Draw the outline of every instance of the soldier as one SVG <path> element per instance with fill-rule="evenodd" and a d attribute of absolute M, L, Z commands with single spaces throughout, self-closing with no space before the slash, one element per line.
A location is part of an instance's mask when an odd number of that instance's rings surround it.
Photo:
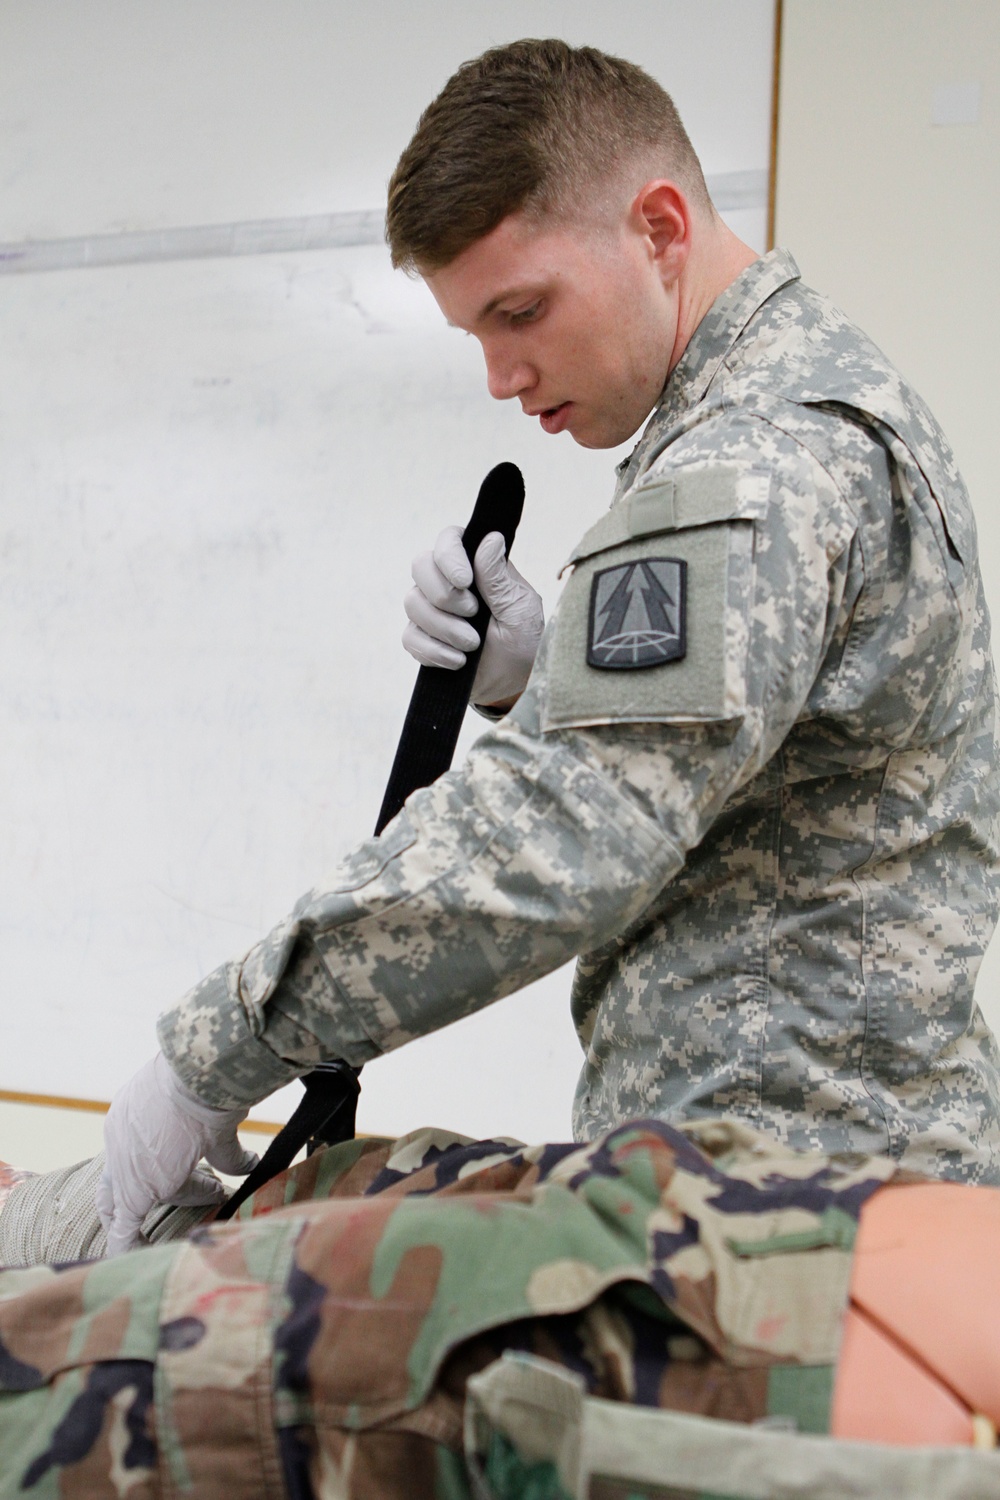
<path fill-rule="evenodd" d="M 883 1153 L 908 1169 L 975 1182 L 1000 1182 L 997 1047 L 972 998 L 977 969 L 995 923 L 998 813 L 994 679 L 971 507 L 949 447 L 930 413 L 877 347 L 805 285 L 787 252 L 758 257 L 714 213 L 698 161 L 669 98 L 640 68 L 590 49 L 525 40 L 464 64 L 425 113 L 389 184 L 388 237 L 394 263 L 421 274 L 448 319 L 481 341 L 491 393 L 588 447 L 613 447 L 646 425 L 618 480 L 612 509 L 576 543 L 558 613 L 541 638 L 534 596 L 488 538 L 475 565 L 497 620 L 475 695 L 502 714 L 461 767 L 414 796 L 381 837 L 361 845 L 265 939 L 209 976 L 159 1020 L 160 1054 L 119 1093 L 109 1113 L 100 1203 L 112 1252 L 131 1246 L 151 1205 L 175 1199 L 201 1155 L 229 1171 L 245 1165 L 234 1131 L 250 1105 L 326 1058 L 361 1064 L 495 1000 L 578 955 L 571 1007 L 585 1055 L 573 1120 L 579 1141 L 640 1115 L 675 1123 L 729 1114 L 794 1148 Z M 451 533 L 417 566 L 408 644 L 422 658 L 459 660 L 468 647 L 468 576 Z"/>

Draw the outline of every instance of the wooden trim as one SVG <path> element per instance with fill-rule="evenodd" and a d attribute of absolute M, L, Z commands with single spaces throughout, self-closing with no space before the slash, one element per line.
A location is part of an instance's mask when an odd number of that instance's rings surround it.
<path fill-rule="evenodd" d="M 0 1103 L 12 1103 L 100 1114 L 106 1114 L 110 1106 L 108 1102 L 90 1099 L 4 1090 L 0 1089 Z M 257 1120 L 247 1120 L 240 1127 L 240 1131 L 276 1136 L 283 1127 L 280 1123 Z"/>
<path fill-rule="evenodd" d="M 96 1100 L 4 1090 L 0 1090 L 0 1102 L 5 1102 L 74 1110 L 95 1113 L 106 1113 L 109 1108 L 109 1103 Z"/>
<path fill-rule="evenodd" d="M 766 247 L 769 251 L 774 248 L 776 223 L 778 143 L 783 12 L 783 0 L 775 0 L 771 104 L 769 177 L 768 183 L 767 236 Z"/>

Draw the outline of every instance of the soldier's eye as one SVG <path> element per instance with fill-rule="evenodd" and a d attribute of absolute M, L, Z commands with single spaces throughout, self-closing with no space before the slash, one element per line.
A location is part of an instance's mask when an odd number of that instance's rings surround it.
<path fill-rule="evenodd" d="M 541 300 L 530 306 L 511 313 L 509 317 L 510 326 L 519 326 L 525 323 L 533 321 L 539 314 L 541 307 Z"/>

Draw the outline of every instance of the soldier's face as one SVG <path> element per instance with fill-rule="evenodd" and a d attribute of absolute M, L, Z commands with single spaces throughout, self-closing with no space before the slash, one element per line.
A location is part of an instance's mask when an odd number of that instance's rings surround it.
<path fill-rule="evenodd" d="M 449 322 L 478 338 L 485 355 L 489 392 L 499 400 L 518 398 L 526 415 L 537 419 L 546 433 L 569 432 L 577 443 L 593 449 L 621 444 L 638 430 L 658 400 L 668 374 L 677 331 L 677 297 L 665 280 L 650 242 L 628 219 L 585 230 L 561 221 L 533 222 L 515 213 L 440 270 L 423 277 Z"/>

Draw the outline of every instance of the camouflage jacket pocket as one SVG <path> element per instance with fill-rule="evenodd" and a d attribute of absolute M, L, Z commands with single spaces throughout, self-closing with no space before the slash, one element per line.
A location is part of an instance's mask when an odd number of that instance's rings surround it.
<path fill-rule="evenodd" d="M 154 1361 L 160 1342 L 160 1308 L 165 1282 L 177 1248 L 167 1244 L 121 1260 L 86 1262 L 66 1267 L 43 1266 L 0 1273 L 0 1391 L 21 1392 L 42 1387 L 64 1371 L 103 1361 Z"/>

